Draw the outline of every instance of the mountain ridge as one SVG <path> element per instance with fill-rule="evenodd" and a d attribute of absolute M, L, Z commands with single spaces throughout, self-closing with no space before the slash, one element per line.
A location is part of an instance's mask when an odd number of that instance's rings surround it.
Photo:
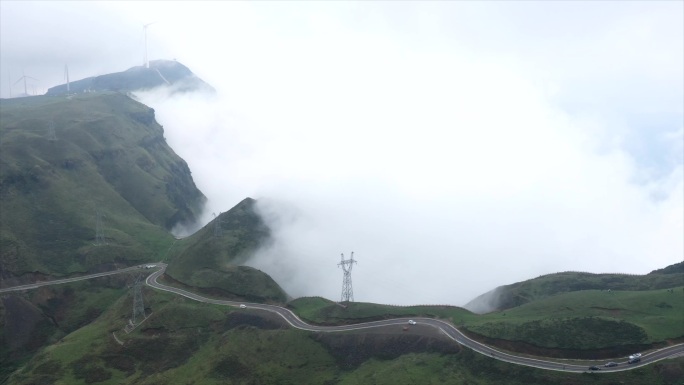
<path fill-rule="evenodd" d="M 141 66 L 135 66 L 123 71 L 90 77 L 65 84 L 58 85 L 48 89 L 46 95 L 50 96 L 76 93 L 104 91 L 129 92 L 147 90 L 162 86 L 170 86 L 174 92 L 180 93 L 189 92 L 203 92 L 216 93 L 215 89 L 194 74 L 189 68 L 174 60 L 155 60 L 149 62 L 149 67 Z"/>
<path fill-rule="evenodd" d="M 533 299 L 542 299 L 555 294 L 583 290 L 629 290 L 638 291 L 643 290 L 666 289 L 679 286 L 684 283 L 684 261 L 641 275 L 629 274 L 574 272 L 570 271 L 548 274 L 511 284 L 501 286 L 475 297 L 463 307 L 476 313 L 483 313 L 504 310 L 519 306 L 529 302 Z"/>

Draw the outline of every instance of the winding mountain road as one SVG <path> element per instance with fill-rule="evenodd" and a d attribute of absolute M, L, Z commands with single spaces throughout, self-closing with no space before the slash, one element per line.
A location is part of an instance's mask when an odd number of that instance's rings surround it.
<path fill-rule="evenodd" d="M 288 324 L 294 328 L 307 331 L 328 333 L 333 332 L 356 331 L 391 327 L 404 326 L 408 324 L 409 318 L 398 318 L 350 325 L 330 326 L 320 326 L 307 324 L 290 310 L 279 306 L 264 304 L 212 299 L 181 289 L 161 284 L 157 280 L 165 271 L 167 265 L 162 263 L 135 266 L 112 271 L 64 279 L 48 281 L 0 289 L 0 294 L 33 289 L 43 286 L 65 283 L 136 271 L 145 268 L 159 268 L 147 277 L 146 284 L 153 288 L 183 296 L 193 300 L 205 303 L 238 307 L 244 305 L 246 309 L 253 309 L 274 313 L 283 318 Z M 501 361 L 542 369 L 579 373 L 588 371 L 587 360 L 576 360 L 548 361 L 541 359 L 516 355 L 498 350 L 471 339 L 458 330 L 453 324 L 438 319 L 417 317 L 412 319 L 417 322 L 412 328 L 431 327 L 446 335 L 450 339 L 477 352 Z M 601 365 L 606 361 L 593 363 L 602 369 L 594 372 L 605 373 L 628 370 L 636 368 L 662 360 L 679 356 L 684 356 L 684 344 L 676 344 L 642 355 L 641 362 L 634 364 L 628 364 L 626 359 L 620 361 L 614 360 L 620 365 L 613 367 L 605 367 Z"/>
<path fill-rule="evenodd" d="M 125 273 L 135 271 L 137 271 L 147 265 L 140 265 L 111 271 L 80 276 L 63 279 L 43 281 L 30 284 L 4 288 L 0 288 L 0 294 L 4 293 L 34 289 L 39 287 L 73 282 L 117 274 Z"/>
<path fill-rule="evenodd" d="M 337 332 L 352 331 L 397 326 L 404 326 L 408 324 L 409 318 L 400 318 L 348 325 L 334 326 L 319 326 L 307 324 L 290 310 L 279 306 L 264 304 L 212 299 L 181 289 L 161 284 L 156 279 L 165 272 L 166 265 L 158 263 L 159 269 L 147 277 L 146 284 L 156 289 L 174 293 L 200 302 L 237 307 L 243 305 L 248 309 L 254 309 L 266 311 L 277 314 L 293 327 L 302 330 L 314 332 Z M 453 324 L 438 319 L 417 317 L 412 319 L 417 323 L 414 327 L 433 327 L 454 341 L 484 355 L 506 362 L 543 369 L 570 372 L 588 372 L 587 360 L 563 360 L 563 362 L 557 362 L 515 355 L 498 350 L 471 339 L 458 330 Z M 669 358 L 684 355 L 684 344 L 677 344 L 642 355 L 641 362 L 634 364 L 628 364 L 626 359 L 620 362 L 616 361 L 620 365 L 613 367 L 602 367 L 603 362 L 594 364 L 602 369 L 594 372 L 604 373 L 628 370 Z"/>

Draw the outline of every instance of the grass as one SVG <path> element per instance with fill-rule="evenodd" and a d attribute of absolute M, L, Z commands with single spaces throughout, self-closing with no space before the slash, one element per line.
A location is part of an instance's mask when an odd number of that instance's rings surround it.
<path fill-rule="evenodd" d="M 296 313 L 300 318 L 316 324 L 350 324 L 397 317 L 414 317 L 418 316 L 447 319 L 468 320 L 478 317 L 469 311 L 459 307 L 445 306 L 392 306 L 358 302 L 345 303 L 345 308 L 332 301 L 319 297 L 304 297 L 289 302 L 288 307 Z"/>
<path fill-rule="evenodd" d="M 587 375 L 550 372 L 499 362 L 466 349 L 448 354 L 420 351 L 397 355 L 392 353 L 397 340 L 406 336 L 378 336 L 373 344 L 364 346 L 367 357 L 357 365 L 351 367 L 342 365 L 338 357 L 333 356 L 325 341 L 317 339 L 315 334 L 282 327 L 279 323 L 254 324 L 258 314 L 232 308 L 198 303 L 167 293 L 149 290 L 144 293 L 152 313 L 147 322 L 128 335 L 120 331 L 130 310 L 130 298 L 124 295 L 96 321 L 66 336 L 62 341 L 43 350 L 9 380 L 10 384 L 31 384 L 40 381 L 79 385 L 97 381 L 102 384 L 186 384 L 191 383 L 214 384 L 416 384 L 489 384 L 496 383 L 533 385 L 538 384 L 619 384 L 644 383 L 659 385 L 671 383 L 684 373 L 684 358 L 670 360 L 638 370 L 607 375 Z M 126 343 L 122 347 L 111 338 L 112 330 Z M 337 338 L 362 338 L 362 335 L 340 334 Z"/>
<path fill-rule="evenodd" d="M 251 301 L 273 301 L 283 303 L 286 299 L 286 294 L 270 276 L 254 268 L 238 265 L 255 252 L 262 243 L 268 240 L 269 230 L 254 210 L 255 200 L 247 198 L 228 211 L 223 213 L 190 237 L 178 241 L 166 272 L 171 277 L 182 284 L 208 290 L 215 295 L 231 298 L 241 298 Z M 221 227 L 220 236 L 215 236 L 215 227 L 217 224 Z"/>
<path fill-rule="evenodd" d="M 575 291 L 598 290 L 642 291 L 664 289 L 680 286 L 684 280 L 684 261 L 663 269 L 657 270 L 645 275 L 609 274 L 599 274 L 575 272 L 565 272 L 546 275 L 525 281 L 499 287 L 495 291 L 484 294 L 471 302 L 488 302 L 493 305 L 495 309 L 503 310 L 558 294 Z"/>
<path fill-rule="evenodd" d="M 24 298 L 28 304 L 41 312 L 43 321 L 32 329 L 25 329 L 30 326 L 25 326 L 23 332 L 31 333 L 32 339 L 30 343 L 14 349 L 8 349 L 14 336 L 6 335 L 4 325 L 0 332 L 0 378 L 0 384 L 5 376 L 42 347 L 54 344 L 66 335 L 73 332 L 95 320 L 120 298 L 128 292 L 127 284 L 133 280 L 132 274 L 122 274 L 83 281 L 46 287 L 21 294 L 12 294 Z M 8 321 L 5 317 L 14 317 L 13 322 L 30 325 L 30 321 L 24 318 L 19 310 L 17 314 L 7 313 L 0 302 L 0 324 L 5 325 Z"/>
<path fill-rule="evenodd" d="M 493 313 L 470 319 L 466 324 L 468 330 L 488 337 L 530 342 L 538 346 L 581 349 L 591 349 L 623 345 L 661 342 L 668 339 L 680 338 L 684 336 L 684 287 L 675 287 L 671 292 L 665 289 L 646 291 L 610 291 L 590 290 L 565 293 L 528 303 L 515 308 Z"/>
<path fill-rule="evenodd" d="M 162 129 L 153 119 L 153 112 L 147 107 L 123 95 L 114 93 L 77 95 L 71 98 L 43 96 L 0 101 L 0 212 L 0 266 L 16 275 L 36 271 L 56 275 L 66 275 L 86 272 L 99 265 L 115 263 L 131 264 L 161 259 L 174 240 L 168 231 L 176 223 L 194 219 L 205 199 L 195 187 L 186 164 L 165 143 Z M 103 214 L 103 229 L 108 246 L 94 247 L 96 210 Z M 54 124 L 57 140 L 51 142 L 47 137 L 49 124 Z"/>
<path fill-rule="evenodd" d="M 640 345 L 662 342 L 666 340 L 684 337 L 684 291 L 682 286 L 671 291 L 665 290 L 639 291 L 579 291 L 561 294 L 532 302 L 515 308 L 483 315 L 477 315 L 459 307 L 398 307 L 365 303 L 349 303 L 346 308 L 324 298 L 310 297 L 293 300 L 287 305 L 301 318 L 316 324 L 348 324 L 394 317 L 415 317 L 420 316 L 446 319 L 458 326 L 485 337 L 514 341 L 522 341 L 539 347 L 582 350 L 608 348 L 623 345 Z"/>

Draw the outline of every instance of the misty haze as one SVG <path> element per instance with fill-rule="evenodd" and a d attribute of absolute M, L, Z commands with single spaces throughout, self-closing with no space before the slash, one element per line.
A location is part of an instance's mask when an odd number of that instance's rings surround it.
<path fill-rule="evenodd" d="M 209 198 L 199 226 L 174 231 L 185 236 L 248 196 L 257 199 L 259 211 L 273 231 L 274 241 L 246 263 L 270 274 L 292 297 L 317 296 L 338 300 L 342 282 L 339 255 L 355 252 L 354 291 L 356 301 L 392 304 L 462 304 L 498 286 L 549 273 L 572 271 L 643 274 L 683 259 L 682 114 L 682 15 L 646 3 L 596 4 L 590 14 L 575 4 L 415 3 L 312 3 L 294 4 L 219 3 L 196 5 L 173 3 L 82 4 L 76 9 L 90 16 L 55 32 L 53 27 L 72 11 L 55 3 L 2 3 L 2 55 L 3 97 L 23 93 L 22 73 L 38 80 L 28 80 L 35 93 L 61 83 L 66 63 L 73 80 L 123 70 L 141 63 L 143 43 L 141 25 L 155 21 L 146 31 L 149 59 L 177 59 L 218 91 L 170 94 L 166 87 L 135 93 L 137 99 L 154 108 L 169 144 L 188 164 L 198 188 Z"/>

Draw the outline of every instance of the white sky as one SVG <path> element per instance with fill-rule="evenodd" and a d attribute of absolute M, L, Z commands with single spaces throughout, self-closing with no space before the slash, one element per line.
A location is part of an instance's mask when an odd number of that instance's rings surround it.
<path fill-rule="evenodd" d="M 218 90 L 219 98 L 209 100 L 196 95 L 166 100 L 160 92 L 140 96 L 155 109 L 171 147 L 188 162 L 199 188 L 211 199 L 209 212 L 225 211 L 247 196 L 258 198 L 275 231 L 277 243 L 251 263 L 274 276 L 293 296 L 320 295 L 337 300 L 341 288 L 340 253 L 355 252 L 354 287 L 356 300 L 399 304 L 446 303 L 459 305 L 496 286 L 562 270 L 645 273 L 684 259 L 683 121 L 684 91 L 684 1 L 564 2 L 92 2 L 0 2 L 0 90 L 2 97 L 23 92 L 22 72 L 31 77 L 26 88 L 40 92 L 62 82 L 66 63 L 72 80 L 122 70 L 143 63 L 143 24 L 157 21 L 148 28 L 149 58 L 177 59 Z"/>

